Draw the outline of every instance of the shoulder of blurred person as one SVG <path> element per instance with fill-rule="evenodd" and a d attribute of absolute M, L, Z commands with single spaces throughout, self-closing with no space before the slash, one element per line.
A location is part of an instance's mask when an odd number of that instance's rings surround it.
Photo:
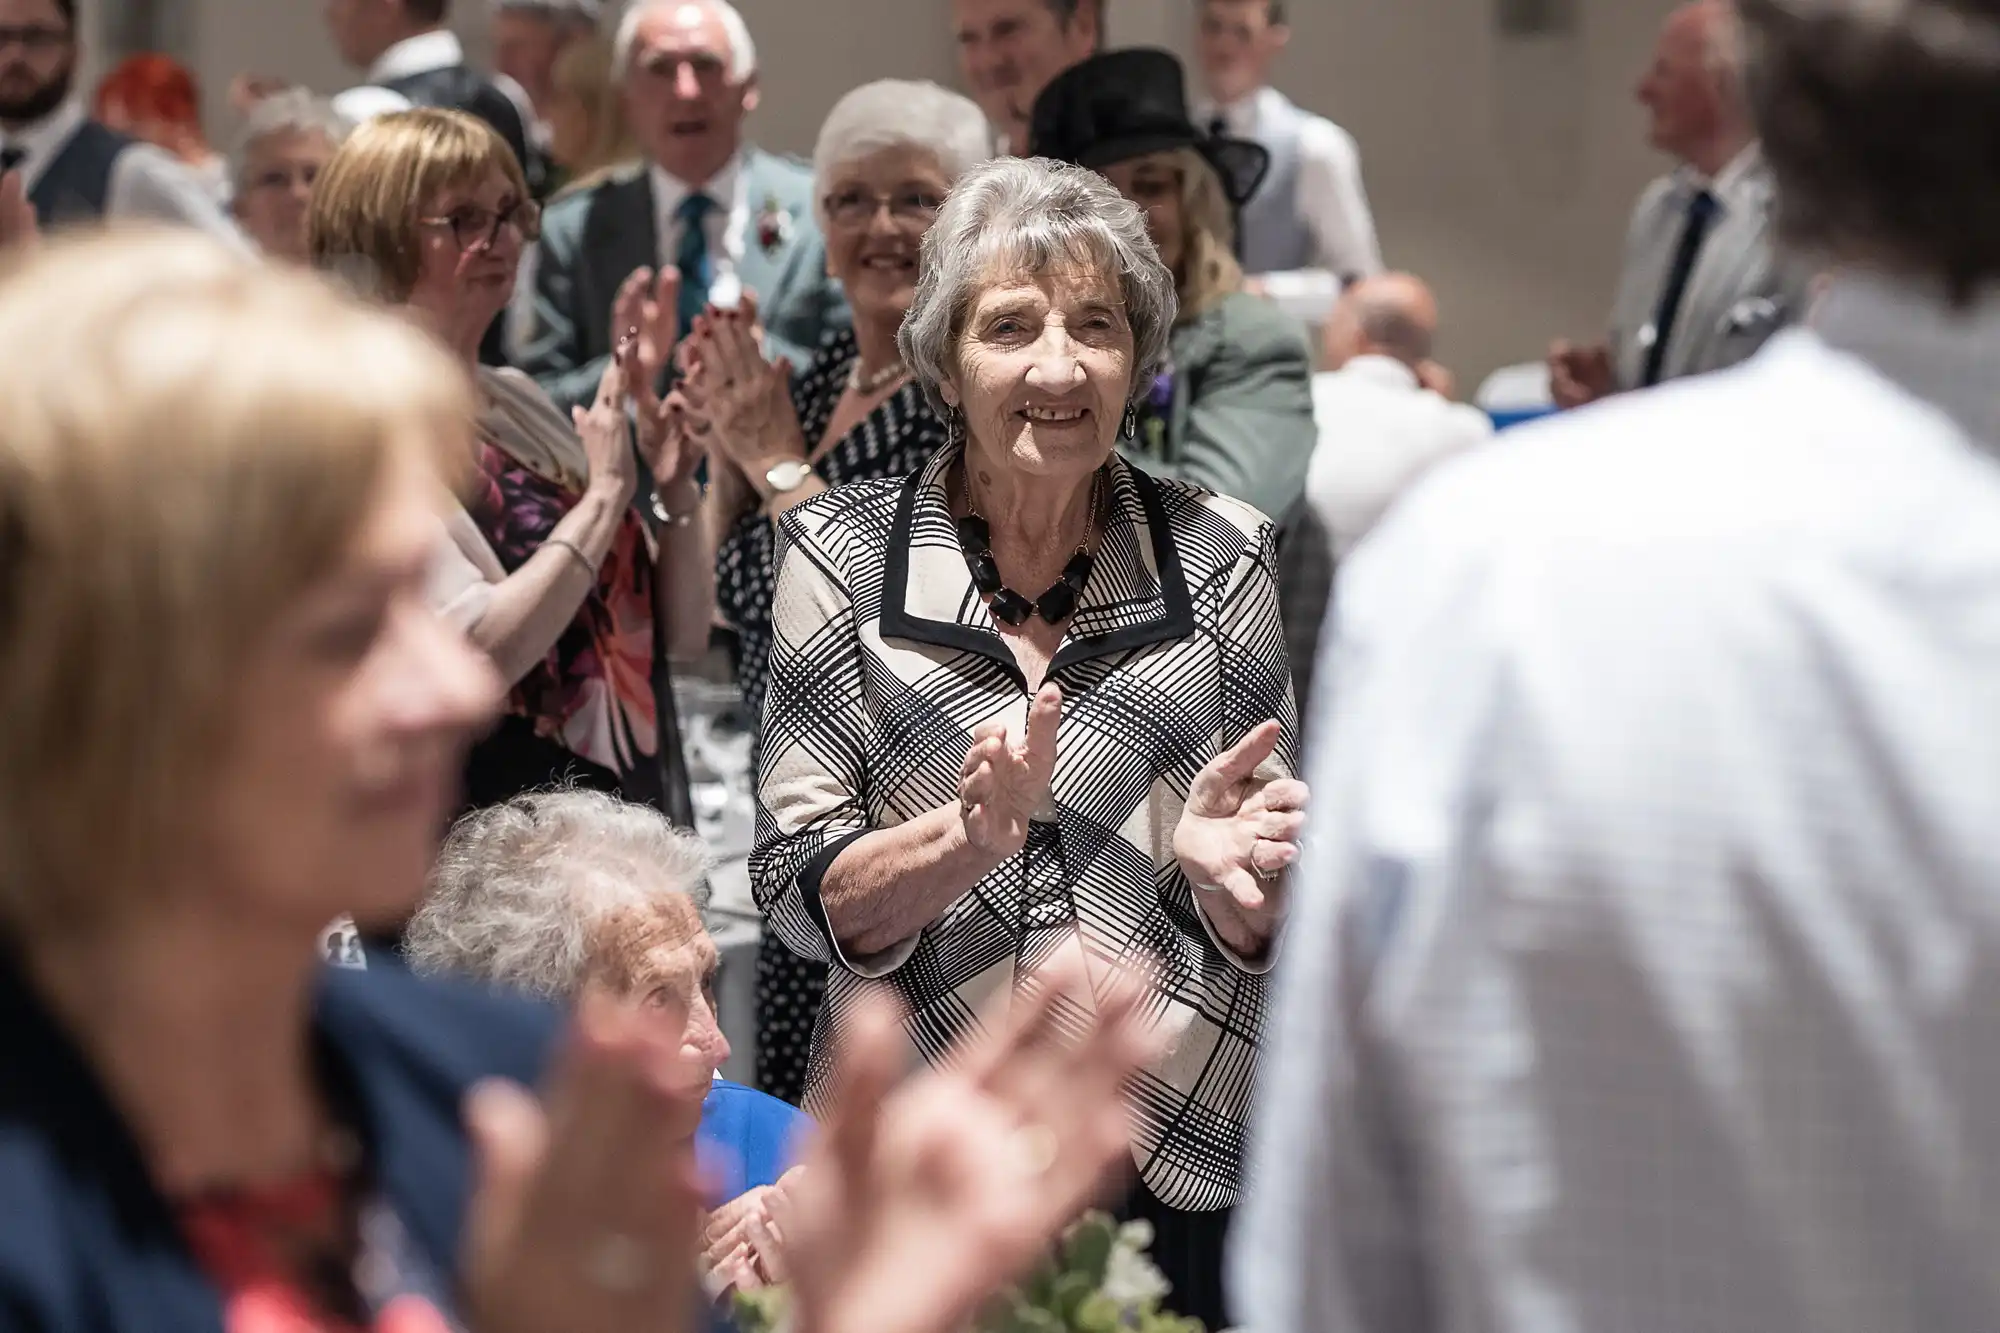
<path fill-rule="evenodd" d="M 0 1324 L 71 1330 L 220 1328 L 224 1317 L 209 1279 L 185 1250 L 175 1218 L 153 1184 L 120 1114 L 73 1041 L 28 986 L 10 957 L 0 957 L 0 1064 L 10 1070 L 0 1089 L 0 1288 Z M 381 1186 L 417 1246 L 444 1272 L 455 1268 L 473 1166 L 462 1126 L 462 1101 L 477 1083 L 496 1077 L 535 1087 L 560 1033 L 559 1016 L 546 1006 L 464 985 L 416 977 L 391 960 L 373 960 L 366 971 L 328 968 L 315 995 L 314 1029 L 330 1080 L 357 1104 Z"/>

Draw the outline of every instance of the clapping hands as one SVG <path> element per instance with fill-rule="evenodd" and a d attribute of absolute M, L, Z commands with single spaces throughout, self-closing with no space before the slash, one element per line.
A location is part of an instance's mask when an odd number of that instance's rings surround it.
<path fill-rule="evenodd" d="M 722 310 L 712 307 L 697 318 L 681 362 L 683 377 L 677 392 L 693 435 L 706 447 L 717 451 L 749 475 L 759 475 L 776 461 L 809 456 L 791 395 L 792 366 L 787 358 L 767 363 L 762 352 L 756 297 L 747 292 L 739 309 Z"/>
<path fill-rule="evenodd" d="M 693 439 L 680 395 L 660 396 L 660 383 L 680 339 L 678 310 L 682 279 L 677 269 L 668 266 L 657 273 L 641 268 L 628 276 L 614 297 L 612 318 L 614 354 L 636 418 L 638 444 L 661 494 L 692 479 L 706 451 Z"/>
<path fill-rule="evenodd" d="M 1172 843 L 1175 855 L 1194 888 L 1213 894 L 1228 911 L 1229 923 L 1240 937 L 1235 943 L 1246 953 L 1256 952 L 1274 929 L 1281 906 L 1276 897 L 1285 871 L 1297 861 L 1309 792 L 1306 784 L 1295 779 L 1266 780 L 1257 769 L 1273 755 L 1281 735 L 1280 723 L 1270 720 L 1249 731 L 1237 744 L 1208 763 L 1195 777 Z"/>
<path fill-rule="evenodd" d="M 1025 846 L 1030 822 L 1049 813 L 1063 699 L 1059 686 L 1045 684 L 1030 705 L 1025 731 L 1019 738 L 1010 736 L 1004 723 L 992 721 L 978 726 L 961 772 L 959 795 L 966 838 L 975 847 L 997 857 L 1010 856 Z"/>

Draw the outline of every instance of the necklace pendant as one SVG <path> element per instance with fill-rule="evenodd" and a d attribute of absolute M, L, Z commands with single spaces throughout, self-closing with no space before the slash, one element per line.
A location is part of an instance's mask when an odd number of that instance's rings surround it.
<path fill-rule="evenodd" d="M 1002 587 L 991 594 L 990 609 L 995 618 L 1011 627 L 1017 627 L 1025 622 L 1036 607 L 1019 594 L 1008 588 Z"/>

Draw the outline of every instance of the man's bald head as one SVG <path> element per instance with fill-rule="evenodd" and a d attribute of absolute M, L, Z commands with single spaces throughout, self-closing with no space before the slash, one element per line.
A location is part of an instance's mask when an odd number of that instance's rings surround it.
<path fill-rule="evenodd" d="M 1391 273 L 1360 279 L 1346 288 L 1325 329 L 1323 354 L 1327 369 L 1338 369 L 1358 355 L 1385 355 L 1416 369 L 1431 358 L 1439 314 L 1435 297 L 1425 282 L 1407 273 Z"/>

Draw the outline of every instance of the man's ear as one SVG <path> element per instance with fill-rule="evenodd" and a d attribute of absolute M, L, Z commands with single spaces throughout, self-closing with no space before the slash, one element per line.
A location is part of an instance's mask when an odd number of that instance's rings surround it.
<path fill-rule="evenodd" d="M 743 97 L 743 109 L 746 115 L 753 112 L 757 109 L 761 99 L 761 87 L 757 76 L 754 72 L 745 82 Z"/>

